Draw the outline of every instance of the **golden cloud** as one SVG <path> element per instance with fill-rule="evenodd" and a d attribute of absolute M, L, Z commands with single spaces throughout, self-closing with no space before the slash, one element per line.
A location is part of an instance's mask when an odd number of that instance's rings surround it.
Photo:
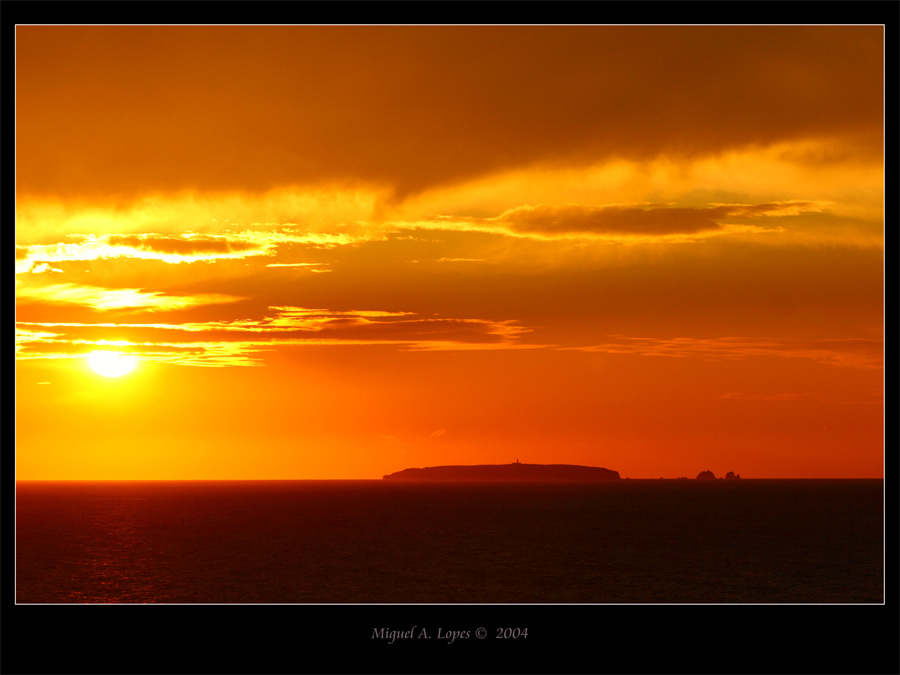
<path fill-rule="evenodd" d="M 304 244 L 318 248 L 328 248 L 356 243 L 362 240 L 383 239 L 385 235 L 370 237 L 340 233 L 306 232 L 297 227 L 283 226 L 276 230 L 246 230 L 215 235 L 188 233 L 177 235 L 146 234 L 140 235 L 66 235 L 79 241 L 68 243 L 19 245 L 16 252 L 16 274 L 32 272 L 38 267 L 52 263 L 122 258 L 133 258 L 177 264 L 275 255 L 279 245 Z"/>
<path fill-rule="evenodd" d="M 275 314 L 261 319 L 178 323 L 129 323 L 17 322 L 17 357 L 30 359 L 78 357 L 99 345 L 110 344 L 105 335 L 116 334 L 118 344 L 148 360 L 187 365 L 260 365 L 259 353 L 285 346 L 391 345 L 401 349 L 459 350 L 539 348 L 543 345 L 522 345 L 516 340 L 531 330 L 511 320 L 462 319 L 418 316 L 411 312 L 364 310 L 328 310 L 284 306 L 268 308 Z M 172 339 L 172 334 L 179 334 L 179 339 Z M 240 337 L 251 333 L 253 338 Z"/>
<path fill-rule="evenodd" d="M 128 309 L 143 311 L 163 311 L 180 310 L 203 305 L 229 303 L 240 301 L 241 297 L 220 294 L 168 295 L 164 293 L 131 288 L 118 288 L 114 289 L 71 283 L 62 283 L 39 285 L 33 285 L 17 280 L 16 293 L 17 302 L 32 302 L 81 305 L 100 311 Z"/>

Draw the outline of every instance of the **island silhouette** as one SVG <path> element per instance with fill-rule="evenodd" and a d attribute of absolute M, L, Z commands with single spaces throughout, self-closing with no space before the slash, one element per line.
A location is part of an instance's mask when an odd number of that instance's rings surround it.
<path fill-rule="evenodd" d="M 458 465 L 417 468 L 409 468 L 383 476 L 383 480 L 436 481 L 580 481 L 617 480 L 621 478 L 618 472 L 607 468 L 562 464 L 525 464 L 517 462 L 499 465 Z"/>

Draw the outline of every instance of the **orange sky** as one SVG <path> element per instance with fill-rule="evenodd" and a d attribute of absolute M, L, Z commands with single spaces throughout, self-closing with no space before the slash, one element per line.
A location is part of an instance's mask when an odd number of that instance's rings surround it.
<path fill-rule="evenodd" d="M 883 477 L 883 27 L 728 27 L 449 27 L 21 26 L 16 29 L 16 280 L 17 362 L 16 466 L 18 479 L 375 478 L 410 466 L 514 462 L 601 465 L 633 478 L 695 476 L 703 469 L 752 477 Z M 97 350 L 131 353 L 140 359 L 133 373 L 110 379 L 90 370 L 85 355 Z"/>

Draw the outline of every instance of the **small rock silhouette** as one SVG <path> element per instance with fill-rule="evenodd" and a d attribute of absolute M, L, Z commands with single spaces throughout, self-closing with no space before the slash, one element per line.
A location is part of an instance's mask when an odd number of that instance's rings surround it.
<path fill-rule="evenodd" d="M 700 472 L 697 477 L 698 480 L 715 480 L 716 478 L 713 472 L 709 470 Z"/>

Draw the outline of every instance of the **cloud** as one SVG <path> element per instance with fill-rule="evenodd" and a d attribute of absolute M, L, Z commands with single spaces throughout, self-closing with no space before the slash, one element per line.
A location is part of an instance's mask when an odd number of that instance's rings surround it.
<path fill-rule="evenodd" d="M 398 221 L 390 223 L 399 228 L 454 230 L 483 232 L 543 240 L 566 239 L 583 239 L 599 241 L 638 242 L 658 241 L 663 242 L 691 241 L 707 237 L 728 234 L 753 234 L 781 232 L 784 228 L 720 222 L 727 219 L 733 220 L 794 215 L 811 211 L 820 212 L 826 206 L 813 202 L 790 201 L 759 204 L 720 204 L 707 207 L 678 207 L 655 205 L 632 206 L 628 205 L 591 206 L 577 204 L 557 205 L 523 205 L 510 209 L 495 217 L 440 216 L 434 219 L 405 223 Z"/>
<path fill-rule="evenodd" d="M 685 161 L 663 157 L 649 162 L 619 161 L 596 164 L 589 167 L 527 167 L 428 192 L 407 201 L 390 217 L 397 221 L 422 222 L 422 228 L 489 229 L 489 219 L 527 204 L 548 207 L 575 205 L 590 209 L 612 206 L 639 208 L 684 207 L 694 209 L 728 208 L 708 214 L 716 218 L 728 212 L 725 229 L 690 235 L 694 238 L 727 235 L 732 223 L 748 223 L 757 218 L 759 224 L 801 229 L 803 236 L 796 243 L 819 244 L 824 233 L 835 234 L 835 226 L 843 222 L 844 243 L 861 244 L 858 232 L 850 232 L 852 221 L 866 221 L 871 234 L 881 237 L 883 216 L 883 166 L 879 163 L 827 164 L 796 164 L 785 158 L 791 150 L 817 145 L 812 141 L 797 142 L 730 151 L 716 156 Z M 476 217 L 486 222 L 461 222 L 463 216 Z M 834 145 L 823 138 L 818 144 Z M 443 223 L 434 214 L 444 214 Z M 779 222 L 774 219 L 795 216 Z M 780 236 L 777 243 L 787 243 Z"/>
<path fill-rule="evenodd" d="M 119 344 L 149 360 L 187 365 L 259 365 L 261 353 L 281 347 L 390 345 L 403 350 L 473 350 L 539 348 L 543 345 L 522 345 L 517 340 L 531 330 L 510 320 L 496 320 L 422 317 L 410 312 L 367 310 L 329 310 L 284 306 L 269 308 L 274 314 L 258 319 L 176 323 L 119 323 L 17 322 L 17 358 L 68 358 L 80 356 L 107 340 L 106 335 L 115 335 Z"/>
<path fill-rule="evenodd" d="M 883 368 L 883 341 L 859 338 L 846 339 L 759 338 L 743 337 L 699 338 L 640 338 L 620 336 L 610 336 L 610 340 L 605 343 L 566 349 L 613 354 L 627 354 L 681 358 L 695 358 L 714 361 L 769 357 L 810 359 L 824 365 L 873 369 Z"/>
<path fill-rule="evenodd" d="M 515 232 L 541 234 L 550 236 L 573 234 L 629 234 L 646 235 L 691 234 L 707 230 L 717 230 L 722 227 L 714 220 L 716 214 L 705 210 L 685 208 L 640 208 L 615 206 L 607 207 L 571 206 L 524 206 L 505 212 L 493 221 Z"/>
<path fill-rule="evenodd" d="M 329 248 L 357 243 L 363 240 L 381 240 L 386 236 L 379 233 L 358 236 L 344 232 L 310 232 L 293 225 L 283 225 L 276 228 L 272 224 L 258 228 L 220 234 L 185 233 L 180 235 L 143 234 L 139 235 L 108 234 L 104 235 L 70 234 L 66 237 L 79 241 L 67 243 L 18 245 L 16 253 L 16 274 L 32 272 L 35 265 L 64 262 L 122 258 L 153 260 L 174 264 L 201 262 L 275 255 L 279 247 L 295 244 L 303 244 L 316 248 Z M 317 265 L 322 263 L 295 263 L 291 265 Z"/>
<path fill-rule="evenodd" d="M 150 234 L 151 235 L 110 235 L 106 237 L 107 243 L 112 246 L 164 254 L 187 258 L 205 258 L 210 255 L 214 257 L 233 254 L 244 254 L 251 251 L 259 255 L 261 247 L 258 242 L 236 240 L 231 242 L 227 236 L 183 236 L 179 237 Z"/>
<path fill-rule="evenodd" d="M 828 201 L 818 201 L 786 200 L 788 201 L 773 202 L 758 204 L 710 204 L 710 210 L 718 212 L 720 217 L 749 218 L 761 216 L 774 217 L 780 217 L 795 216 L 806 213 L 817 213 L 826 211 L 833 207 L 835 203 Z"/>
<path fill-rule="evenodd" d="M 17 274 L 30 271 L 33 265 L 40 264 L 120 258 L 135 258 L 173 263 L 193 262 L 267 255 L 274 249 L 261 242 L 229 242 L 226 237 L 194 239 L 188 235 L 178 238 L 153 235 L 134 236 L 110 235 L 106 236 L 86 235 L 68 235 L 81 240 L 73 243 L 35 244 L 20 247 L 26 254 L 17 260 L 16 269 Z"/>
<path fill-rule="evenodd" d="M 316 266 L 324 265 L 326 263 L 273 263 L 271 264 L 267 264 L 266 267 L 273 268 L 283 268 L 296 267 L 300 268 Z M 312 271 L 318 271 L 320 272 L 325 270 L 309 270 Z"/>
<path fill-rule="evenodd" d="M 30 269 L 29 272 L 33 274 L 38 274 L 47 272 L 54 273 L 62 273 L 63 271 L 59 269 L 51 267 L 48 263 L 34 263 Z"/>
<path fill-rule="evenodd" d="M 266 190 L 275 186 L 359 182 L 393 188 L 399 196 L 535 163 L 588 164 L 622 158 L 642 161 L 661 156 L 711 156 L 730 149 L 803 139 L 855 139 L 855 153 L 881 156 L 883 121 L 883 26 L 19 26 L 16 35 L 17 95 L 17 189 L 20 196 L 135 195 L 191 189 L 201 191 Z"/>
<path fill-rule="evenodd" d="M 160 292 L 129 288 L 119 288 L 115 289 L 72 283 L 49 284 L 36 286 L 17 281 L 16 294 L 16 303 L 29 302 L 82 305 L 100 311 L 127 309 L 142 311 L 164 311 L 181 310 L 204 305 L 228 303 L 240 301 L 241 297 L 219 294 L 170 295 Z"/>
<path fill-rule="evenodd" d="M 59 334 L 41 333 L 17 329 L 16 359 L 63 359 L 82 358 L 94 350 L 113 347 L 118 351 L 126 351 L 145 361 L 204 367 L 249 366 L 260 366 L 259 353 L 272 350 L 272 346 L 251 342 L 199 342 L 188 344 L 173 342 L 162 342 L 144 343 L 125 340 L 81 339 L 64 338 Z"/>

